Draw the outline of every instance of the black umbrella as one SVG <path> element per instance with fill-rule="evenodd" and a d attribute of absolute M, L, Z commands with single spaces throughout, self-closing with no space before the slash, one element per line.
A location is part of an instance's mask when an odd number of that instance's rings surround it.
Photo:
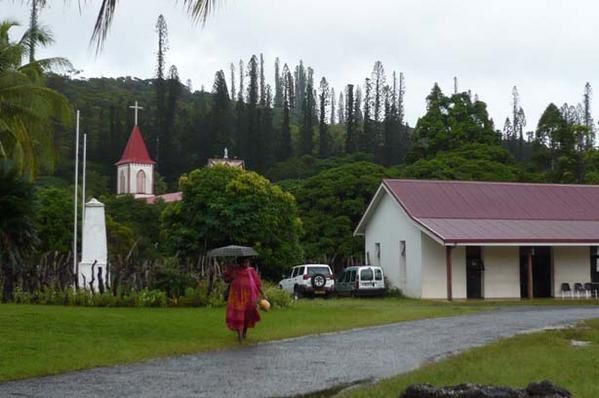
<path fill-rule="evenodd" d="M 208 251 L 207 254 L 208 257 L 240 257 L 257 256 L 258 254 L 252 247 L 232 245 L 222 247 L 213 249 Z"/>

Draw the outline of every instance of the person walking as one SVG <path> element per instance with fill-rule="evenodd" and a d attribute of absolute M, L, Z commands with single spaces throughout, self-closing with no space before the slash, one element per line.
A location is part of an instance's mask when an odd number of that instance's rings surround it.
<path fill-rule="evenodd" d="M 231 281 L 227 303 L 226 318 L 226 323 L 229 329 L 236 331 L 239 343 L 246 338 L 248 328 L 253 328 L 261 319 L 257 309 L 257 301 L 260 296 L 264 297 L 261 286 L 261 280 L 255 269 L 251 266 L 250 257 L 242 257 L 238 259 L 239 266 L 231 271 Z"/>

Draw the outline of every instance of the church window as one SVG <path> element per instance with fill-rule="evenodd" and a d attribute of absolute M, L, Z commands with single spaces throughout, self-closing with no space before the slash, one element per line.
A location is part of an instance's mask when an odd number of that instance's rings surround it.
<path fill-rule="evenodd" d="M 120 183 L 119 193 L 127 193 L 126 184 L 126 177 L 124 171 L 121 171 L 119 181 L 119 185 Z"/>
<path fill-rule="evenodd" d="M 144 171 L 140 170 L 137 174 L 137 189 L 136 193 L 146 193 L 146 176 Z"/>

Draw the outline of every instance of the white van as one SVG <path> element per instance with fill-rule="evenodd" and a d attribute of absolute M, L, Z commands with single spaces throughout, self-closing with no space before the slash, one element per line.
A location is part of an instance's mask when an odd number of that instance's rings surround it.
<path fill-rule="evenodd" d="M 340 275 L 336 281 L 336 290 L 338 295 L 359 296 L 381 296 L 385 294 L 385 287 L 384 276 L 382 268 L 378 266 L 366 266 L 351 266 L 346 268 Z"/>

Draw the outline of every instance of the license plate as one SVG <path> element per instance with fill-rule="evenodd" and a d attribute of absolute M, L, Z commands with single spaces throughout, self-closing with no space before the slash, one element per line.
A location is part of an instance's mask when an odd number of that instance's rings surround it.
<path fill-rule="evenodd" d="M 325 294 L 325 291 L 314 291 L 315 294 Z"/>

